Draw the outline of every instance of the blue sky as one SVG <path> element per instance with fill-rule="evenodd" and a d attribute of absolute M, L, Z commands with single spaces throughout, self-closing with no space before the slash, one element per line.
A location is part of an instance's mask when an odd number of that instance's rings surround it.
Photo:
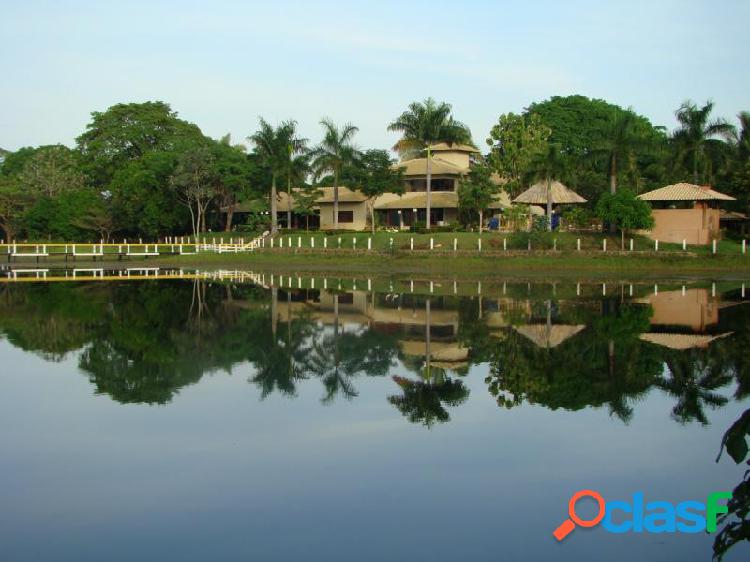
<path fill-rule="evenodd" d="M 255 130 L 259 114 L 271 121 L 296 118 L 303 134 L 314 142 L 320 138 L 319 119 L 323 116 L 360 126 L 357 142 L 362 148 L 391 146 L 397 137 L 384 128 L 409 102 L 429 96 L 452 103 L 456 117 L 469 125 L 480 147 L 497 116 L 554 95 L 581 94 L 632 107 L 658 124 L 674 127 L 673 111 L 685 99 L 716 101 L 717 114 L 733 120 L 739 110 L 750 110 L 750 75 L 747 71 L 750 37 L 744 27 L 750 17 L 750 2 L 649 1 L 483 2 L 327 2 L 139 1 L 120 2 L 0 0 L 0 147 L 8 149 L 59 142 L 71 145 L 89 120 L 89 112 L 127 101 L 163 100 L 212 137 L 230 133 L 237 142 Z"/>

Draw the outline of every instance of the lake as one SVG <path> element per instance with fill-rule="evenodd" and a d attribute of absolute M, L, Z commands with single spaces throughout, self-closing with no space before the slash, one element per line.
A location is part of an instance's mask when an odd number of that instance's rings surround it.
<path fill-rule="evenodd" d="M 722 436 L 747 411 L 750 392 L 750 307 L 744 284 L 726 281 L 587 282 L 543 280 L 345 279 L 266 273 L 86 270 L 59 272 L 4 272 L 0 288 L 0 557 L 3 561 L 236 560 L 477 560 L 711 560 L 715 548 L 729 560 L 747 560 L 750 549 L 737 533 L 750 534 L 742 432 L 731 433 L 729 451 L 722 449 Z M 610 533 L 601 526 L 577 529 L 559 544 L 551 534 L 568 516 L 568 500 L 578 489 L 596 490 L 606 499 L 627 500 L 642 491 L 647 501 L 703 501 L 713 491 L 732 491 L 743 502 L 715 533 Z M 593 500 L 578 503 L 579 517 L 594 518 Z"/>

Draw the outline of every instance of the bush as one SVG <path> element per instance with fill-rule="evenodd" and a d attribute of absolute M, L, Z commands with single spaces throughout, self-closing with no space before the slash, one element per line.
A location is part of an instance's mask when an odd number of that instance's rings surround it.
<path fill-rule="evenodd" d="M 564 211 L 563 216 L 568 226 L 577 229 L 585 229 L 589 227 L 594 219 L 594 215 L 588 208 L 580 206 L 572 207 Z"/>
<path fill-rule="evenodd" d="M 537 250 L 552 249 L 554 245 L 554 240 L 557 234 L 544 230 L 534 230 L 530 232 L 513 232 L 508 238 L 508 244 L 511 249 L 527 249 L 530 241 L 532 250 Z"/>

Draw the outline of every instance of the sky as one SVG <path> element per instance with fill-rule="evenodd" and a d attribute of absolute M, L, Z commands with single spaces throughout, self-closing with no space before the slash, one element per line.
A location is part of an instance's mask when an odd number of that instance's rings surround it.
<path fill-rule="evenodd" d="M 674 111 L 684 99 L 716 102 L 716 114 L 733 121 L 740 110 L 750 110 L 750 75 L 747 71 L 750 37 L 744 27 L 750 16 L 750 1 L 556 1 L 392 2 L 194 1 L 0 1 L 0 147 L 15 150 L 23 146 L 60 143 L 71 146 L 90 120 L 90 114 L 120 102 L 165 101 L 183 118 L 199 125 L 205 134 L 217 138 L 229 132 L 235 142 L 241 142 L 256 129 L 259 115 L 272 122 L 292 118 L 298 121 L 301 134 L 315 144 L 321 137 L 320 118 L 329 117 L 338 123 L 351 122 L 361 128 L 355 140 L 361 148 L 389 148 L 399 136 L 385 129 L 411 102 L 431 96 L 452 105 L 455 117 L 469 126 L 480 148 L 500 113 L 521 112 L 528 104 L 557 95 L 581 94 L 635 109 L 658 125 L 675 128 Z"/>

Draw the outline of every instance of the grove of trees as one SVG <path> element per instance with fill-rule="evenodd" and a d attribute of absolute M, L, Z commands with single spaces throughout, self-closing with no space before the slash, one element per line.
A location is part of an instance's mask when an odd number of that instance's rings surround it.
<path fill-rule="evenodd" d="M 115 236 L 150 238 L 246 227 L 233 219 L 240 206 L 251 207 L 259 218 L 247 229 L 277 229 L 276 194 L 298 188 L 294 212 L 309 218 L 320 186 L 332 187 L 335 207 L 341 185 L 362 191 L 368 199 L 371 227 L 376 228 L 371 202 L 383 191 L 398 191 L 401 178 L 387 149 L 361 150 L 356 144 L 357 125 L 322 119 L 322 139 L 317 145 L 301 137 L 294 119 L 272 124 L 261 118 L 257 130 L 247 132 L 248 145 L 233 143 L 231 138 L 211 139 L 196 125 L 183 120 L 166 102 L 121 103 L 94 114 L 73 148 L 59 144 L 0 151 L 0 235 L 1 239 L 58 240 L 99 240 Z M 737 126 L 715 114 L 713 104 L 685 101 L 675 112 L 678 127 L 671 133 L 630 109 L 575 94 L 532 103 L 521 114 L 500 114 L 486 141 L 487 154 L 478 157 L 459 194 L 463 220 L 474 222 L 499 189 L 505 189 L 512 198 L 534 181 L 557 179 L 587 198 L 592 213 L 604 193 L 611 197 L 598 208 L 621 209 L 612 198 L 622 188 L 632 195 L 679 181 L 708 184 L 737 198 L 736 210 L 750 210 L 750 112 L 739 112 Z M 470 130 L 453 115 L 451 105 L 428 98 L 411 104 L 386 127 L 402 135 L 394 147 L 401 157 L 427 157 L 427 200 L 430 205 L 432 156 L 428 148 L 433 142 L 472 143 Z M 609 224 L 620 224 L 619 217 L 608 217 Z"/>

